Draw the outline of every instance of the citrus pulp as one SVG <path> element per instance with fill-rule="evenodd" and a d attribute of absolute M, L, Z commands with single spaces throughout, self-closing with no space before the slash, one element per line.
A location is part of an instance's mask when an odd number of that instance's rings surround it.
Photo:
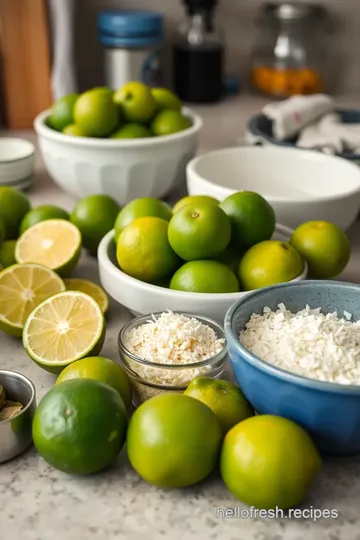
<path fill-rule="evenodd" d="M 92 297 L 99 305 L 101 309 L 104 314 L 106 313 L 109 307 L 109 300 L 107 295 L 103 288 L 96 284 L 88 280 L 76 278 L 65 278 L 64 281 L 67 290 L 73 290 L 82 292 Z"/>
<path fill-rule="evenodd" d="M 51 205 L 42 205 L 30 210 L 24 217 L 21 222 L 20 229 L 20 234 L 23 234 L 27 229 L 36 224 L 43 221 L 51 219 L 62 219 L 69 220 L 69 215 L 66 211 L 59 207 Z"/>

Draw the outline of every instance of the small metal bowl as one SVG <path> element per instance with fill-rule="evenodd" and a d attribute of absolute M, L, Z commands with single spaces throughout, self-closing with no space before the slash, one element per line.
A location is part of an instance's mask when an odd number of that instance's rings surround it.
<path fill-rule="evenodd" d="M 29 447 L 32 442 L 32 423 L 36 408 L 36 392 L 33 383 L 26 377 L 20 373 L 4 370 L 0 370 L 0 385 L 4 388 L 8 398 L 14 401 L 18 401 L 25 406 L 18 415 L 8 420 L 0 421 L 0 463 L 6 462 L 20 454 Z"/>

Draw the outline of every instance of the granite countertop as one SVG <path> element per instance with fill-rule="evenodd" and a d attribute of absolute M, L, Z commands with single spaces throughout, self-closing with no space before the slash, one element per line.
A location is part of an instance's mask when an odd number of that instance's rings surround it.
<path fill-rule="evenodd" d="M 172 536 L 173 540 L 217 539 L 220 535 L 228 540 L 304 540 L 360 540 L 360 521 L 359 512 L 360 490 L 360 458 L 326 459 L 323 470 L 303 508 L 338 510 L 338 519 L 272 519 L 224 517 L 224 510 L 246 508 L 230 495 L 217 474 L 195 487 L 182 490 L 163 490 L 152 487 L 143 482 L 131 468 L 124 451 L 113 468 L 92 477 L 82 478 L 68 476 L 51 468 L 31 449 L 17 459 L 0 466 L 0 538 L 18 540 L 100 540 L 110 539 L 155 540 Z M 200 142 L 200 152 L 233 144 L 242 135 L 246 119 L 263 105 L 263 99 L 242 96 L 215 107 L 197 107 L 198 112 L 204 117 L 204 128 Z M 31 378 L 36 385 L 38 401 L 54 383 L 54 377 L 38 368 L 27 356 L 20 343 L 1 334 L 1 367 L 18 371 Z M 70 210 L 74 202 L 56 187 L 47 175 L 38 151 L 37 155 L 35 184 L 30 193 L 33 204 L 54 203 Z M 117 360 L 117 335 L 120 327 L 132 317 L 124 308 L 113 303 L 109 312 L 107 337 L 102 354 Z M 349 233 L 353 248 L 352 258 L 341 278 L 347 281 L 360 282 L 360 224 L 356 223 Z M 96 260 L 83 256 L 77 274 L 98 281 Z M 354 97 L 338 100 L 342 105 L 353 106 L 359 103 Z M 35 135 L 29 131 L 16 133 L 35 141 Z"/>

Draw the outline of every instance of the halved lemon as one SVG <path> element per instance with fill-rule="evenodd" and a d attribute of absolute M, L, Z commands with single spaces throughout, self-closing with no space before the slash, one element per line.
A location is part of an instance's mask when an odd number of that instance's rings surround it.
<path fill-rule="evenodd" d="M 23 333 L 23 345 L 30 358 L 47 371 L 54 373 L 60 373 L 63 368 L 70 364 L 87 356 L 95 356 L 99 354 L 104 342 L 106 327 L 104 317 L 99 305 L 93 298 L 81 292 L 73 291 L 66 291 L 58 294 L 46 300 L 36 307 L 26 321 Z"/>
<path fill-rule="evenodd" d="M 26 319 L 35 307 L 51 296 L 66 290 L 64 282 L 55 272 L 50 269 L 38 264 L 16 264 L 5 269 L 0 272 L 0 328 L 7 333 L 14 336 L 21 337 Z"/>
<path fill-rule="evenodd" d="M 41 222 L 34 225 L 28 229 L 22 234 L 17 242 L 15 250 L 15 257 L 18 263 L 38 263 L 48 267 L 62 275 L 66 275 L 75 268 L 79 260 L 81 252 L 81 234 L 78 228 L 68 221 L 59 219 L 53 219 Z"/>
<path fill-rule="evenodd" d="M 71 290 L 83 292 L 87 294 L 97 301 L 104 314 L 109 309 L 109 300 L 107 295 L 103 288 L 96 284 L 88 280 L 76 278 L 63 279 L 67 290 Z"/>

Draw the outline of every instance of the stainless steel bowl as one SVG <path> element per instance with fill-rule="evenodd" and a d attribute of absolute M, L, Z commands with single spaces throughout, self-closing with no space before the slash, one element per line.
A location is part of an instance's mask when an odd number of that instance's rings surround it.
<path fill-rule="evenodd" d="M 16 416 L 8 420 L 0 421 L 0 464 L 17 456 L 30 446 L 32 439 L 32 422 L 36 408 L 36 394 L 34 385 L 28 378 L 19 373 L 5 370 L 0 370 L 0 383 L 4 388 L 9 398 L 14 401 L 18 401 L 24 405 L 23 410 Z"/>

